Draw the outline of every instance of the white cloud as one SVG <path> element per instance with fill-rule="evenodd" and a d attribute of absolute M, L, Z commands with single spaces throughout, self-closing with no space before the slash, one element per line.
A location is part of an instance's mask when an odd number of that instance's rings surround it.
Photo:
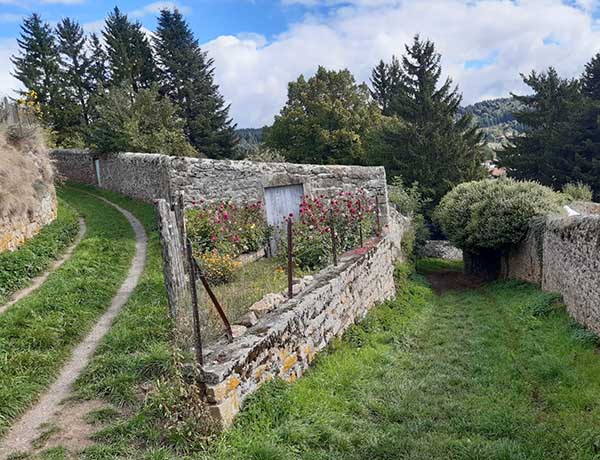
<path fill-rule="evenodd" d="M 459 84 L 466 103 L 492 97 L 507 96 L 510 91 L 521 92 L 526 90 L 518 75 L 534 69 L 542 70 L 553 64 L 563 76 L 571 77 L 580 75 L 584 65 L 600 48 L 600 29 L 591 12 L 598 8 L 598 0 L 537 0 L 309 0 L 281 0 L 284 4 L 335 5 L 324 17 L 314 13 L 289 26 L 286 32 L 270 39 L 254 33 L 220 36 L 203 45 L 214 59 L 216 67 L 215 77 L 227 101 L 231 102 L 231 114 L 240 127 L 252 127 L 270 123 L 286 100 L 288 82 L 297 78 L 299 74 L 312 75 L 319 64 L 335 69 L 347 67 L 354 73 L 358 81 L 368 81 L 372 67 L 381 59 L 389 60 L 392 54 L 400 55 L 415 33 L 432 39 L 441 53 L 444 72 Z M 16 43 L 12 40 L 0 40 L 0 93 L 6 93 L 17 84 L 9 74 L 11 67 L 8 57 L 16 51 Z M 163 7 L 174 8 L 174 2 L 154 2 L 139 10 L 137 14 L 154 14 Z M 102 29 L 103 21 L 84 25 L 87 31 Z M 481 66 L 465 66 L 466 61 L 483 61 Z"/>
<path fill-rule="evenodd" d="M 187 14 L 192 10 L 189 7 L 180 5 L 174 2 L 164 1 L 158 1 L 146 5 L 142 8 L 131 11 L 129 14 L 134 17 L 140 18 L 148 15 L 157 14 L 162 10 L 166 9 L 171 10 L 177 9 L 183 14 Z"/>
<path fill-rule="evenodd" d="M 0 63 L 3 63 L 1 67 L 3 71 L 0 71 L 0 97 L 9 96 L 14 96 L 14 90 L 22 88 L 20 82 L 11 75 L 13 68 L 10 58 L 12 55 L 16 54 L 18 47 L 16 40 L 11 38 L 9 39 L 0 39 Z"/>
<path fill-rule="evenodd" d="M 347 67 L 354 73 L 358 81 L 368 81 L 372 67 L 381 59 L 389 60 L 392 54 L 400 55 L 415 33 L 432 39 L 441 53 L 444 72 L 458 82 L 466 104 L 488 97 L 508 96 L 509 91 L 526 91 L 519 75 L 533 69 L 542 70 L 553 64 L 563 76 L 579 76 L 584 64 L 600 49 L 600 33 L 595 26 L 590 10 L 596 1 L 580 0 L 577 5 L 569 5 L 557 0 L 521 0 L 516 2 L 503 0 L 472 1 L 460 0 L 347 0 L 324 17 L 309 15 L 266 44 L 264 37 L 243 36 L 221 36 L 203 45 L 215 60 L 216 78 L 226 99 L 232 103 L 232 115 L 241 127 L 269 124 L 286 99 L 287 83 L 302 74 L 311 75 L 319 64 L 335 69 Z M 484 59 L 494 55 L 492 62 L 479 68 L 465 68 L 465 61 Z M 341 4 L 335 0 L 283 0 L 284 3 L 325 4 Z M 550 36 L 553 43 L 544 44 L 544 39 Z"/>

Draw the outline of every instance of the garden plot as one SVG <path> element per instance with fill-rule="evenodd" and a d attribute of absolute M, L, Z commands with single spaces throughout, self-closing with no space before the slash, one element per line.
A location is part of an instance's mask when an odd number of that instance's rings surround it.
<path fill-rule="evenodd" d="M 296 294 L 313 280 L 313 275 L 334 262 L 334 256 L 362 246 L 365 241 L 377 233 L 377 218 L 374 200 L 368 198 L 365 191 L 361 189 L 356 192 L 342 192 L 333 198 L 302 196 L 296 212 L 282 219 L 280 226 L 267 224 L 262 201 L 240 204 L 229 202 L 211 203 L 199 202 L 185 212 L 186 231 L 192 245 L 193 255 L 212 292 L 231 323 L 237 325 L 233 331 L 236 336 L 255 324 L 259 318 L 289 299 L 288 270 L 292 270 L 292 294 Z M 203 341 L 212 343 L 226 330 L 208 292 L 199 288 L 200 325 Z M 288 261 L 288 225 L 291 232 L 292 256 Z M 277 254 L 269 254 L 269 248 L 279 247 Z M 269 244 L 274 240 L 278 241 L 276 245 Z"/>

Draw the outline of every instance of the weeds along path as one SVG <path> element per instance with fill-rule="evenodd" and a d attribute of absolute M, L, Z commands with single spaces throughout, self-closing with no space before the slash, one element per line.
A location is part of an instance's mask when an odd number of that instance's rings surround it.
<path fill-rule="evenodd" d="M 79 226 L 78 234 L 73 242 L 59 259 L 52 263 L 48 270 L 36 277 L 32 279 L 30 285 L 14 293 L 9 301 L 3 305 L 0 305 L 0 314 L 4 313 L 8 308 L 28 296 L 41 287 L 44 282 L 48 279 L 49 275 L 59 269 L 65 262 L 71 258 L 75 249 L 83 239 L 87 229 L 86 224 L 84 219 L 80 217 L 78 220 Z"/>
<path fill-rule="evenodd" d="M 76 261 L 78 252 L 87 251 L 92 257 L 87 260 L 88 264 L 78 267 L 83 277 L 78 285 L 71 286 L 73 290 L 61 294 L 68 297 L 68 306 L 77 306 L 84 310 L 89 299 L 94 302 L 95 311 L 104 311 L 91 330 L 74 349 L 60 341 L 61 332 L 56 330 L 38 331 L 42 336 L 46 334 L 59 339 L 55 344 L 59 349 L 58 357 L 63 356 L 68 359 L 51 385 L 39 399 L 35 391 L 31 391 L 31 382 L 27 378 L 34 380 L 37 373 L 34 365 L 25 372 L 11 368 L 10 349 L 0 351 L 6 358 L 5 362 L 0 361 L 0 372 L 6 367 L 10 377 L 0 376 L 0 423 L 6 420 L 13 414 L 2 414 L 3 398 L 8 404 L 11 392 L 23 403 L 15 405 L 13 400 L 12 413 L 18 415 L 27 402 L 37 400 L 36 404 L 15 423 L 0 444 L 0 459 L 14 453 L 28 450 L 31 444 L 41 433 L 41 425 L 50 420 L 60 407 L 60 403 L 70 395 L 73 384 L 90 360 L 98 345 L 109 329 L 114 319 L 132 293 L 144 269 L 147 247 L 147 237 L 142 224 L 130 212 L 103 198 L 72 189 L 73 200 L 81 204 L 87 203 L 83 210 L 95 216 L 87 220 L 94 231 L 90 238 L 95 240 L 83 248 L 76 250 L 72 263 Z M 36 305 L 41 309 L 49 309 L 52 318 L 52 309 L 61 303 L 61 299 L 44 297 L 59 294 L 47 283 L 31 297 L 16 305 L 0 318 L 0 346 L 3 346 L 3 322 L 12 327 L 10 320 L 27 306 L 31 307 L 30 313 L 35 313 L 32 304 L 23 306 L 30 299 L 41 297 L 46 299 Z M 108 292 L 96 277 L 108 276 L 109 283 L 122 278 L 118 273 L 128 266 L 126 278 L 110 302 L 102 302 Z M 87 316 L 86 321 L 78 321 L 67 314 L 61 317 L 61 322 L 51 325 L 55 327 L 77 324 L 79 332 L 88 330 L 96 317 Z M 38 389 L 56 373 L 50 364 L 45 370 L 46 377 L 34 387 Z M 131 260 L 129 248 L 132 244 L 131 227 L 134 233 L 135 251 Z M 112 210 L 126 219 L 125 224 L 131 228 L 124 232 L 123 225 Z M 92 283 L 96 289 L 85 291 L 86 283 Z M 92 275 L 93 279 L 86 277 L 86 269 Z M 15 387 L 4 387 L 11 382 Z M 35 348 L 36 344 L 30 341 L 29 345 Z M 94 210 L 88 206 L 95 202 Z M 10 330 L 14 335 L 19 333 L 15 330 Z M 67 313 L 77 313 L 69 309 Z M 23 350 L 14 350 L 18 353 Z"/>

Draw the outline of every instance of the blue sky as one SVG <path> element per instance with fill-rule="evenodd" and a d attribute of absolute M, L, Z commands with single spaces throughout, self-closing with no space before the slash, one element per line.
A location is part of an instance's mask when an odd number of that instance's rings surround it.
<path fill-rule="evenodd" d="M 231 105 L 231 114 L 240 127 L 253 127 L 270 123 L 285 101 L 287 83 L 302 74 L 311 75 L 319 64 L 333 69 L 350 68 L 358 82 L 368 81 L 371 69 L 379 60 L 402 54 L 404 45 L 417 33 L 432 39 L 441 53 L 444 74 L 453 78 L 463 93 L 465 103 L 526 91 L 518 74 L 543 70 L 553 64 L 563 76 L 574 77 L 580 75 L 584 65 L 600 48 L 599 0 L 197 0 L 108 2 L 89 0 L 0 0 L 0 94 L 11 94 L 19 85 L 11 76 L 10 56 L 18 51 L 16 42 L 22 17 L 34 11 L 53 24 L 65 15 L 75 18 L 89 31 L 101 31 L 103 18 L 116 5 L 143 24 L 149 32 L 155 28 L 157 11 L 162 7 L 178 7 L 184 14 L 202 45 L 215 60 L 215 77 L 225 98 Z"/>
<path fill-rule="evenodd" d="M 178 4 L 186 13 L 187 18 L 200 41 L 207 41 L 220 35 L 245 33 L 246 32 L 259 33 L 269 37 L 284 31 L 289 23 L 300 20 L 307 11 L 314 11 L 315 8 L 302 5 L 282 5 L 278 0 L 196 0 Z M 1 38 L 13 37 L 19 33 L 20 18 L 34 11 L 42 14 L 44 19 L 54 24 L 64 16 L 72 17 L 83 23 L 93 23 L 103 18 L 115 6 L 126 12 L 131 13 L 146 27 L 153 31 L 156 24 L 156 11 L 162 5 L 176 4 L 172 2 L 159 2 L 137 1 L 121 2 L 62 0 L 50 0 L 46 2 L 32 1 L 12 1 L 0 0 L 0 10 Z M 318 8 L 316 10 L 325 10 L 328 8 Z"/>

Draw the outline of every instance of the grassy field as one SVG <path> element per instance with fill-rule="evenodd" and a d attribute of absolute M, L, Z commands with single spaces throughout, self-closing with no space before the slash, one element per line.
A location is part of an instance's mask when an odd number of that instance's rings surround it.
<path fill-rule="evenodd" d="M 6 429 L 12 420 L 30 406 L 56 375 L 72 349 L 81 339 L 108 305 L 126 275 L 134 250 L 133 232 L 127 220 L 114 208 L 93 197 L 70 188 L 62 188 L 61 197 L 86 219 L 88 230 L 86 236 L 75 251 L 72 258 L 50 276 L 44 284 L 31 295 L 15 304 L 0 317 L 0 434 Z"/>
<path fill-rule="evenodd" d="M 7 251 L 0 253 L 0 305 L 6 302 L 13 293 L 27 285 L 29 281 L 47 268 L 52 262 L 58 258 L 61 254 L 74 239 L 78 231 L 77 212 L 63 200 L 64 193 L 59 192 L 57 219 L 42 229 L 39 234 L 29 240 L 16 251 Z"/>

